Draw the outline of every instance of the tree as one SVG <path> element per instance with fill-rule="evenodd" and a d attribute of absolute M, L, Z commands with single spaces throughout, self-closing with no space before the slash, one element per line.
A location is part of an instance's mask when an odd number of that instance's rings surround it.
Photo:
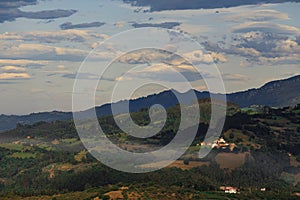
<path fill-rule="evenodd" d="M 186 165 L 189 165 L 189 159 L 184 159 L 183 163 Z"/>

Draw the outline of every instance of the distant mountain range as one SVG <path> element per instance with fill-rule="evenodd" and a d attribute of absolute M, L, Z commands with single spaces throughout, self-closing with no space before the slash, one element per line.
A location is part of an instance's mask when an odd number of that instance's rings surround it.
<path fill-rule="evenodd" d="M 246 91 L 233 93 L 227 95 L 228 101 L 233 102 L 243 107 L 247 107 L 251 105 L 264 105 L 276 107 L 281 107 L 293 105 L 300 103 L 300 75 L 286 79 L 273 81 L 272 81 L 257 89 L 251 89 Z"/>
<path fill-rule="evenodd" d="M 263 105 L 275 107 L 280 107 L 294 105 L 300 103 L 300 75 L 288 78 L 288 79 L 272 81 L 257 89 L 250 89 L 245 91 L 227 94 L 227 101 L 237 104 L 241 107 L 247 107 L 253 105 Z M 59 120 L 68 120 L 72 119 L 72 112 L 64 112 L 52 111 L 54 112 L 32 113 L 34 114 L 20 116 L 14 115 L 0 115 L 0 132 L 3 131 L 15 128 L 17 123 L 26 124 L 32 124 L 41 121 L 49 122 Z M 179 93 L 173 90 L 168 90 L 157 94 L 153 94 L 146 97 L 130 100 L 130 111 L 132 112 L 137 111 L 143 108 L 147 108 L 155 104 L 160 104 L 166 108 L 176 105 L 178 101 L 175 94 L 182 96 L 185 104 L 191 103 L 187 97 L 189 92 L 185 93 Z M 97 117 L 111 114 L 111 104 L 106 104 L 96 108 Z M 129 100 L 125 100 L 113 104 L 118 107 L 118 114 L 126 112 L 122 107 Z M 205 92 L 195 91 L 198 99 L 209 98 L 209 92 Z"/>

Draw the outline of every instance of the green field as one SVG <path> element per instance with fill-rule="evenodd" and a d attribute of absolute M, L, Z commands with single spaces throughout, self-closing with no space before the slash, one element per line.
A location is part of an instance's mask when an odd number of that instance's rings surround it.
<path fill-rule="evenodd" d="M 21 151 L 23 149 L 23 145 L 19 144 L 7 143 L 3 143 L 1 144 L 0 142 L 0 147 L 5 148 L 11 150 Z"/>
<path fill-rule="evenodd" d="M 17 153 L 13 153 L 11 156 L 11 157 L 16 158 L 26 159 L 27 158 L 34 158 L 37 156 L 33 153 L 25 152 L 15 152 Z"/>

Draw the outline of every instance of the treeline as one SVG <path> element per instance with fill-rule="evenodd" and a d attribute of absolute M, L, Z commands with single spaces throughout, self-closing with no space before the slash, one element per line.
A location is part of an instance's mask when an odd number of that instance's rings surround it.
<path fill-rule="evenodd" d="M 261 165 L 246 166 L 232 171 L 228 170 L 221 170 L 217 164 L 213 164 L 209 166 L 204 166 L 187 170 L 183 170 L 176 168 L 167 168 L 154 172 L 143 174 L 130 174 L 113 170 L 100 164 L 98 164 L 84 171 L 74 172 L 73 170 L 65 171 L 56 171 L 56 175 L 53 179 L 49 179 L 49 174 L 45 173 L 39 168 L 33 168 L 18 175 L 15 179 L 16 182 L 9 188 L 2 188 L 2 195 L 6 195 L 9 191 L 22 196 L 51 195 L 57 193 L 63 193 L 75 191 L 83 191 L 87 189 L 110 185 L 131 185 L 142 184 L 146 187 L 150 186 L 161 187 L 169 187 L 176 186 L 183 190 L 200 191 L 218 191 L 220 186 L 225 185 L 235 186 L 239 188 L 243 191 L 257 190 L 261 187 L 266 187 L 268 191 L 272 191 L 275 193 L 280 193 L 282 192 L 291 193 L 299 189 L 299 185 L 294 187 L 280 179 L 277 172 L 272 173 L 260 168 Z"/>

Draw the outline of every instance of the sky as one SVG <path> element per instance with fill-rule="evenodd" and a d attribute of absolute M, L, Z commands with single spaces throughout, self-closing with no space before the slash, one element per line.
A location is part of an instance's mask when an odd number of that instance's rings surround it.
<path fill-rule="evenodd" d="M 63 111 L 72 111 L 72 96 L 75 79 L 80 68 L 85 66 L 84 61 L 90 54 L 89 63 L 91 68 L 102 70 L 106 67 L 104 63 L 113 61 L 108 71 L 96 90 L 95 99 L 96 106 L 111 101 L 110 95 L 116 83 L 123 86 L 115 100 L 123 99 L 138 80 L 144 80 L 164 83 L 169 87 L 153 86 L 146 86 L 132 94 L 132 99 L 173 87 L 180 89 L 182 82 L 174 73 L 173 68 L 185 75 L 193 88 L 202 91 L 207 89 L 203 78 L 214 78 L 205 74 L 200 75 L 191 65 L 180 58 L 163 51 L 147 49 L 130 52 L 121 51 L 127 40 L 133 40 L 137 37 L 146 38 L 146 34 L 139 35 L 134 31 L 146 27 L 169 29 L 180 32 L 191 38 L 201 45 L 203 49 L 184 53 L 197 63 L 210 67 L 217 67 L 222 76 L 227 93 L 245 90 L 259 87 L 268 81 L 286 78 L 299 74 L 300 54 L 300 4 L 298 0 L 291 1 L 281 0 L 267 1 L 259 0 L 251 1 L 229 0 L 224 1 L 192 0 L 161 1 L 149 0 L 104 0 L 100 1 L 92 0 L 87 1 L 67 0 L 38 0 L 8 1 L 0 1 L 0 89 L 1 95 L 0 114 L 26 114 L 37 112 L 58 110 Z M 78 73 L 77 78 L 85 83 L 98 79 L 98 73 Z M 91 52 L 100 45 L 102 50 L 94 51 L 95 59 L 91 58 Z M 120 39 L 111 40 L 116 35 L 121 35 Z M 164 47 L 171 49 L 175 47 L 166 44 Z M 132 71 L 128 71 L 129 66 L 136 68 Z M 125 31 L 127 36 L 122 40 L 122 35 Z M 144 45 L 140 42 L 131 46 Z"/>

